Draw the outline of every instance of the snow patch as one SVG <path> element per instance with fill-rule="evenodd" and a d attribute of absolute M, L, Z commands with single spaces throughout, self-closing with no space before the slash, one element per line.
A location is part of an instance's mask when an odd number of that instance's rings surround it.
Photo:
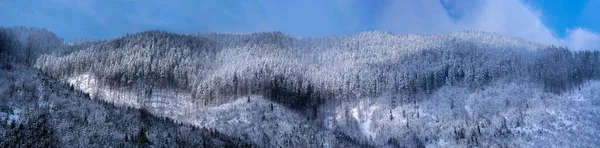
<path fill-rule="evenodd" d="M 90 74 L 82 74 L 77 76 L 68 78 L 67 81 L 69 84 L 73 85 L 83 92 L 92 95 L 93 91 L 98 88 L 98 84 L 96 79 Z"/>
<path fill-rule="evenodd" d="M 377 107 L 378 106 L 372 106 L 367 109 L 359 109 L 361 108 L 365 108 L 360 105 L 360 106 L 352 108 L 351 111 L 352 117 L 359 123 L 359 127 L 362 134 L 367 137 L 372 139 L 373 141 L 376 137 L 376 133 L 373 131 L 371 131 L 372 116 L 374 111 Z"/>
<path fill-rule="evenodd" d="M 1 120 L 8 119 L 6 122 L 8 123 L 12 123 L 14 121 L 15 123 L 19 122 L 20 117 L 19 113 L 20 115 L 20 110 L 18 109 L 13 109 L 13 114 L 5 113 L 4 112 L 0 112 L 0 118 Z M 8 118 L 5 117 L 9 116 L 8 117 Z"/>

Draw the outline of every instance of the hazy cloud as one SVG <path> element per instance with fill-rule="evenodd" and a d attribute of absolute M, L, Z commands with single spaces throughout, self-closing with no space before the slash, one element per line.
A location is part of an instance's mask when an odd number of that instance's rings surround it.
<path fill-rule="evenodd" d="M 600 44 L 600 37 L 597 33 L 593 32 L 581 28 L 577 28 L 575 29 L 567 31 L 568 35 L 566 39 L 564 39 L 563 44 L 571 49 L 576 50 L 599 50 Z"/>
<path fill-rule="evenodd" d="M 380 25 L 381 29 L 387 30 L 398 33 L 433 33 L 448 32 L 460 30 L 479 30 L 498 33 L 544 44 L 552 44 L 562 46 L 566 46 L 574 50 L 589 49 L 596 49 L 600 48 L 600 39 L 599 35 L 581 28 L 576 28 L 571 30 L 567 30 L 568 36 L 564 38 L 557 37 L 541 20 L 542 14 L 532 8 L 522 1 L 516 0 L 485 0 L 481 1 L 463 0 L 400 0 L 390 2 L 384 10 L 383 18 Z"/>
<path fill-rule="evenodd" d="M 542 14 L 537 13 L 533 10 L 529 8 L 521 2 L 517 0 L 485 0 L 479 8 L 475 8 L 472 13 L 474 18 L 472 21 L 466 23 L 468 29 L 474 29 L 500 33 L 536 42 L 547 44 L 554 44 L 558 43 L 558 39 L 553 36 L 552 31 L 545 26 L 540 19 Z"/>

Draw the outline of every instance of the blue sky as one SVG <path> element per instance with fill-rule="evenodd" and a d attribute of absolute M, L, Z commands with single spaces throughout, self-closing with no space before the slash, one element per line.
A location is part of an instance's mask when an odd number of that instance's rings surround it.
<path fill-rule="evenodd" d="M 399 33 L 439 33 L 466 30 L 482 30 L 517 37 L 536 42 L 566 46 L 576 50 L 581 49 L 600 49 L 600 8 L 600 1 L 596 0 L 182 0 L 178 1 L 160 0 L 0 0 L 0 26 L 14 26 L 19 25 L 45 28 L 54 32 L 68 41 L 78 38 L 114 38 L 130 33 L 153 29 L 158 29 L 181 33 L 202 32 L 228 32 L 243 33 L 278 30 L 295 36 L 314 37 L 354 33 L 371 30 L 383 30 Z"/>

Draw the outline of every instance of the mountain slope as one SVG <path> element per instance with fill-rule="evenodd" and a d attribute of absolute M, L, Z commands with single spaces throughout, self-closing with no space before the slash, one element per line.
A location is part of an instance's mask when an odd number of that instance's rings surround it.
<path fill-rule="evenodd" d="M 1 52 L 2 56 L 11 59 L 0 62 L 3 66 L 0 70 L 0 109 L 0 147 L 135 147 L 144 146 L 165 147 L 183 146 L 206 147 L 247 147 L 256 145 L 243 139 L 225 135 L 213 129 L 202 128 L 179 123 L 170 119 L 156 117 L 144 110 L 127 107 L 119 107 L 101 100 L 91 100 L 88 95 L 64 83 L 50 77 L 27 65 L 27 62 L 14 55 L 20 49 L 10 48 Z M 20 43 L 4 42 L 8 40 L 0 40 L 4 44 L 13 44 L 20 48 Z"/>
<path fill-rule="evenodd" d="M 296 146 L 315 147 L 341 146 L 373 147 L 410 147 L 433 146 L 440 147 L 489 146 L 522 147 L 558 146 L 575 147 L 596 146 L 597 132 L 598 98 L 595 94 L 600 76 L 600 51 L 573 52 L 565 48 L 537 44 L 485 32 L 461 32 L 433 35 L 400 35 L 378 31 L 361 33 L 354 35 L 317 38 L 300 38 L 288 36 L 280 32 L 255 33 L 242 35 L 230 34 L 202 34 L 184 35 L 158 31 L 147 31 L 114 39 L 60 47 L 67 52 L 39 54 L 34 67 L 60 82 L 68 84 L 93 98 L 113 103 L 118 106 L 143 109 L 155 116 L 167 118 L 188 125 L 215 129 L 226 135 L 248 140 L 262 147 Z M 558 135 L 569 137 L 563 140 Z M 575 144 L 572 139 L 580 140 Z"/>

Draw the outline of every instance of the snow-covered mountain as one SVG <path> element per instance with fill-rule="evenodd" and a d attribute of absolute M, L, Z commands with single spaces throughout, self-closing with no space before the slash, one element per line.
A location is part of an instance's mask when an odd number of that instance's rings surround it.
<path fill-rule="evenodd" d="M 118 107 L 108 102 L 101 100 L 93 100 L 86 94 L 65 83 L 53 78 L 30 66 L 27 56 L 20 56 L 29 54 L 31 59 L 36 59 L 34 55 L 51 54 L 63 54 L 55 50 L 69 49 L 77 46 L 65 46 L 58 42 L 35 41 L 35 43 L 18 39 L 19 34 L 43 35 L 47 31 L 42 29 L 18 27 L 16 28 L 0 28 L 0 147 L 144 147 L 148 146 L 163 147 L 176 147 L 180 146 L 199 147 L 247 147 L 256 146 L 250 141 L 233 136 L 225 135 L 214 129 L 188 125 L 168 118 L 162 118 L 154 116 L 145 110 L 128 107 Z M 42 37 L 20 37 L 24 38 L 37 38 L 46 40 Z M 60 47 L 60 49 L 45 49 L 49 47 Z"/>
<path fill-rule="evenodd" d="M 83 129 L 97 130 L 95 137 L 125 137 L 129 131 L 134 133 L 147 124 L 152 124 L 156 131 L 148 131 L 147 140 L 154 146 L 161 147 L 172 143 L 156 143 L 174 137 L 160 137 L 160 132 L 167 133 L 190 127 L 206 129 L 219 136 L 209 138 L 229 137 L 222 143 L 237 144 L 250 144 L 260 147 L 465 147 L 597 147 L 600 133 L 599 117 L 600 105 L 600 51 L 571 51 L 565 48 L 538 44 L 490 33 L 473 31 L 428 35 L 401 35 L 378 31 L 349 35 L 318 38 L 302 38 L 290 36 L 280 32 L 268 32 L 248 34 L 175 34 L 162 31 L 148 31 L 108 40 L 96 40 L 67 45 L 49 31 L 18 27 L 0 29 L 4 78 L 7 84 L 21 85 L 30 95 L 20 96 L 30 101 L 16 101 L 14 85 L 0 86 L 8 95 L 2 96 L 7 108 L 17 109 L 20 115 L 44 110 L 53 116 L 55 106 L 70 104 L 83 107 L 73 109 L 75 113 L 46 117 L 53 122 L 46 123 L 50 129 L 62 129 L 64 125 L 56 123 L 77 121 L 79 117 L 97 119 L 98 114 L 111 111 L 86 107 L 95 104 L 118 111 L 117 115 L 140 119 L 138 111 L 154 116 L 150 123 L 131 125 L 131 121 L 111 120 L 113 125 L 125 129 L 118 132 L 108 132 L 116 128 L 99 128 L 95 125 L 71 125 L 81 129 L 74 129 L 71 133 L 83 132 Z M 69 144 L 69 135 L 61 131 L 53 136 L 63 145 Z M 54 100 L 43 96 L 57 91 L 78 97 L 56 96 Z M 7 112 L 1 115 L 16 117 L 15 112 Z M 39 108 L 27 109 L 34 102 Z M 34 121 L 34 115 L 22 115 Z M 16 122 L 26 122 L 19 118 Z"/>

